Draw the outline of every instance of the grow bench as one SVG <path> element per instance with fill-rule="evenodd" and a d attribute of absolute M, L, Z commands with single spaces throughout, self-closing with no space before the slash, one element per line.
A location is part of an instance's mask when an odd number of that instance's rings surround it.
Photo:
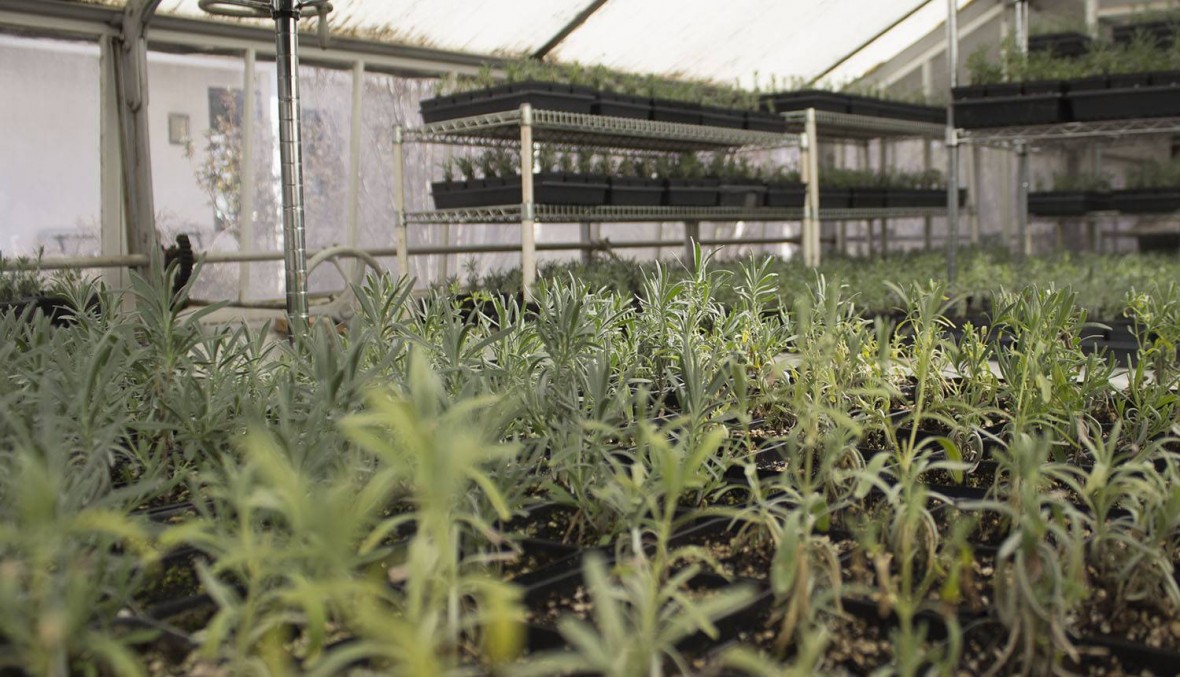
<path fill-rule="evenodd" d="M 1031 254 L 1031 241 L 1028 235 L 1029 168 L 1028 154 L 1031 149 L 1086 140 L 1113 142 L 1143 136 L 1180 134 L 1180 116 L 1043 124 L 1028 124 L 999 127 L 961 128 L 953 131 L 956 142 L 1009 150 L 1017 153 L 1018 163 L 1016 193 L 1018 197 L 1017 217 L 1018 235 L 1024 255 Z M 1142 213 L 1134 203 L 1147 201 L 1125 201 L 1120 205 L 1110 205 L 1116 210 L 1128 213 Z M 1092 241 L 1097 246 L 1099 238 L 1095 227 L 1091 225 Z M 1111 236 L 1110 232 L 1102 232 L 1102 236 Z"/>
<path fill-rule="evenodd" d="M 879 140 L 879 167 L 888 167 L 888 142 L 906 139 L 920 139 L 924 142 L 923 167 L 928 170 L 933 166 L 933 141 L 946 138 L 945 110 L 931 109 L 943 113 L 940 123 L 933 116 L 895 117 L 861 114 L 856 111 L 817 108 L 787 111 L 783 114 L 790 132 L 801 134 L 808 148 L 818 148 L 821 143 L 853 143 L 859 146 L 861 165 L 868 166 L 870 141 Z M 947 215 L 947 199 L 943 199 L 936 204 L 929 202 L 915 202 L 901 191 L 894 191 L 898 197 L 911 199 L 905 211 L 893 211 L 898 205 L 887 202 L 874 206 L 842 201 L 838 191 L 833 192 L 824 188 L 818 164 L 812 170 L 820 179 L 814 182 L 816 192 L 812 201 L 819 209 L 818 221 L 834 221 L 838 223 L 835 236 L 837 251 L 847 253 L 847 221 L 864 221 L 866 226 L 865 238 L 870 256 L 874 253 L 876 244 L 873 235 L 875 224 L 880 223 L 880 250 L 884 255 L 889 245 L 889 220 L 899 218 L 922 218 L 924 222 L 923 240 L 926 250 L 933 245 L 933 218 Z M 960 196 L 960 204 L 964 203 L 966 196 Z"/>
<path fill-rule="evenodd" d="M 804 221 L 799 238 L 775 238 L 774 243 L 800 243 L 809 262 L 817 265 L 819 256 L 818 223 L 805 208 L 753 206 L 746 193 L 758 193 L 754 188 L 735 188 L 733 201 L 744 206 L 728 205 L 720 188 L 704 186 L 678 186 L 683 199 L 672 200 L 670 184 L 665 204 L 607 204 L 606 196 L 617 191 L 630 197 L 629 202 L 651 202 L 650 196 L 637 196 L 651 187 L 611 183 L 616 177 L 606 177 L 609 183 L 592 194 L 586 186 L 562 185 L 561 177 L 543 177 L 540 183 L 534 174 L 533 147 L 540 142 L 561 150 L 591 147 L 623 152 L 674 153 L 705 151 L 741 151 L 801 145 L 797 134 L 593 114 L 566 110 L 537 110 L 525 102 L 516 109 L 433 122 L 417 129 L 395 129 L 395 225 L 399 266 L 408 270 L 408 224 L 519 223 L 521 227 L 521 266 L 526 299 L 536 275 L 536 223 L 582 223 L 584 241 L 571 248 L 584 249 L 590 239 L 591 224 L 604 222 L 685 221 L 685 246 L 698 239 L 700 220 L 731 221 L 735 220 Z M 504 181 L 519 181 L 519 202 L 515 185 L 476 187 L 493 191 L 504 204 L 473 204 L 442 210 L 406 211 L 403 146 L 405 142 L 522 149 L 518 178 Z M 553 204 L 554 197 L 582 204 Z M 497 244 L 497 251 L 510 251 Z M 554 249 L 571 249 L 565 244 Z M 662 241 L 652 246 L 668 246 Z"/>

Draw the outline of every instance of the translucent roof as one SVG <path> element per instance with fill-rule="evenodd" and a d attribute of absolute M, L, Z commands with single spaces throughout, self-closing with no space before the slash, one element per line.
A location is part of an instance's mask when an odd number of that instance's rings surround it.
<path fill-rule="evenodd" d="M 632 72 L 682 76 L 751 85 L 757 78 L 764 87 L 773 76 L 782 86 L 792 80 L 809 80 L 832 72 L 833 79 L 851 80 L 864 74 L 938 26 L 945 16 L 945 3 L 933 0 L 643 0 L 335 0 L 331 23 L 334 32 L 393 43 L 490 56 L 520 56 L 533 54 L 572 27 L 549 53 L 556 60 L 598 64 Z M 194 0 L 161 0 L 159 13 L 209 19 Z M 127 0 L 82 0 L 117 5 Z"/>

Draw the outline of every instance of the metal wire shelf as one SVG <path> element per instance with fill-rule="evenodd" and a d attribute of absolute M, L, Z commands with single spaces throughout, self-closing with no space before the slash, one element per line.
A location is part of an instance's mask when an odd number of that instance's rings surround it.
<path fill-rule="evenodd" d="M 652 206 L 589 206 L 536 204 L 533 211 L 536 221 L 544 223 L 696 221 L 800 221 L 804 211 L 799 208 L 686 207 Z M 473 208 L 406 212 L 405 216 L 407 224 L 470 223 L 520 223 L 523 214 L 521 204 Z"/>
<path fill-rule="evenodd" d="M 771 148 L 797 145 L 800 139 L 797 135 L 655 121 L 535 109 L 532 113 L 533 138 L 534 142 L 644 150 L 675 151 L 711 150 L 748 147 L 755 148 Z M 520 142 L 521 110 L 503 112 L 443 121 L 404 131 L 406 141 L 459 145 L 500 145 Z"/>
<path fill-rule="evenodd" d="M 819 216 L 821 221 L 844 221 L 938 217 L 947 216 L 947 207 L 912 207 L 878 208 L 827 209 L 820 208 Z"/>
<path fill-rule="evenodd" d="M 802 208 L 685 207 L 651 206 L 589 206 L 536 204 L 533 211 L 536 221 L 546 223 L 615 222 L 702 221 L 801 221 L 804 213 Z M 406 224 L 441 224 L 478 223 L 497 224 L 520 223 L 523 213 L 521 205 L 504 205 L 473 208 L 417 211 L 405 213 Z M 942 207 L 878 208 L 820 210 L 819 217 L 821 221 L 846 221 L 932 217 L 945 216 L 947 210 Z"/>
<path fill-rule="evenodd" d="M 817 134 L 820 138 L 835 139 L 869 139 L 885 137 L 916 137 L 942 139 L 946 137 L 946 126 L 938 123 L 917 121 L 815 110 Z M 783 114 L 788 123 L 788 130 L 795 133 L 804 133 L 807 111 L 791 111 Z"/>
<path fill-rule="evenodd" d="M 1143 118 L 1088 122 L 1074 122 L 1049 125 L 1023 126 L 996 128 L 962 129 L 957 130 L 960 141 L 973 144 L 1007 146 L 1018 142 L 1031 143 L 1063 142 L 1075 139 L 1096 138 L 1116 139 L 1127 136 L 1175 133 L 1180 134 L 1180 117 Z"/>

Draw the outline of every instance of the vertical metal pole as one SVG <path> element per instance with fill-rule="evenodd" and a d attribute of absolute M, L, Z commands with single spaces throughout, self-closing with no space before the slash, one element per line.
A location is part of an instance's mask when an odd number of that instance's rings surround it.
<path fill-rule="evenodd" d="M 808 108 L 805 115 L 805 126 L 801 159 L 807 184 L 802 237 L 804 264 L 815 268 L 820 262 L 819 242 L 820 220 L 820 200 L 819 151 L 817 133 L 816 112 L 814 108 Z"/>
<path fill-rule="evenodd" d="M 254 249 L 254 227 L 255 168 L 254 149 L 256 106 L 256 50 L 251 48 L 246 50 L 244 62 L 242 123 L 241 128 L 241 158 L 239 170 L 240 178 L 239 249 L 246 254 Z M 249 298 L 250 291 L 251 263 L 243 260 L 239 265 L 239 300 L 244 301 Z"/>
<path fill-rule="evenodd" d="M 582 245 L 581 256 L 583 263 L 589 265 L 593 260 L 592 242 L 593 238 L 591 230 L 591 222 L 580 222 L 580 240 Z"/>
<path fill-rule="evenodd" d="M 970 237 L 971 245 L 979 246 L 981 239 L 981 230 L 978 205 L 978 198 L 982 190 L 982 147 L 971 145 L 969 149 L 970 175 L 970 191 L 968 195 L 968 206 Z"/>
<path fill-rule="evenodd" d="M 523 296 L 525 301 L 532 301 L 532 290 L 536 277 L 535 207 L 534 196 L 533 157 L 533 118 L 531 104 L 521 104 L 520 146 L 522 199 L 521 212 L 521 259 Z"/>
<path fill-rule="evenodd" d="M 699 221 L 684 221 L 684 263 L 686 267 L 692 267 L 694 262 L 694 244 L 700 241 L 700 225 Z"/>
<path fill-rule="evenodd" d="M 925 251 L 930 251 L 932 248 L 932 241 L 933 219 L 929 215 L 923 218 L 923 246 Z M 923 140 L 923 169 L 928 171 L 932 168 L 933 156 L 933 141 L 928 138 Z M 929 70 L 928 68 L 923 70 Z"/>
<path fill-rule="evenodd" d="M 293 333 L 301 332 L 307 325 L 308 315 L 305 224 L 304 220 L 302 151 L 299 89 L 298 34 L 297 27 L 299 11 L 294 0 L 275 0 L 273 18 L 276 25 L 276 45 L 280 150 L 286 283 L 286 305 Z"/>
<path fill-rule="evenodd" d="M 947 251 L 947 274 L 948 282 L 953 283 L 957 272 L 957 255 L 959 224 L 958 193 L 959 185 L 959 145 L 954 118 L 953 99 L 947 108 L 946 144 L 948 153 L 947 180 L 947 218 L 948 228 Z M 947 39 L 947 53 L 949 84 L 952 89 L 958 86 L 958 41 L 957 18 L 957 0 L 948 0 L 948 11 L 946 23 Z"/>
<path fill-rule="evenodd" d="M 1031 254 L 1031 241 L 1028 231 L 1028 220 L 1027 203 L 1029 188 L 1029 165 L 1027 144 L 1022 141 L 1016 141 L 1015 146 L 1018 161 L 1017 220 L 1019 242 L 1019 252 L 1022 257 Z M 1028 44 L 1028 5 L 1027 0 L 1016 0 L 1014 8 L 1015 12 L 1014 24 L 1016 44 L 1020 54 L 1026 55 Z"/>
<path fill-rule="evenodd" d="M 871 259 L 876 257 L 876 244 L 875 221 L 871 219 L 866 219 L 864 223 L 865 225 L 865 232 L 867 256 Z M 857 155 L 858 168 L 863 169 L 868 169 L 870 165 L 870 141 L 864 140 L 859 145 Z"/>
<path fill-rule="evenodd" d="M 1091 37 L 1098 37 L 1099 29 L 1098 7 L 1099 3 L 1098 0 L 1084 0 L 1084 8 L 1087 31 Z"/>
<path fill-rule="evenodd" d="M 881 259 L 887 258 L 889 245 L 889 221 L 885 218 L 880 219 L 881 229 L 880 239 L 881 251 Z M 879 158 L 878 171 L 882 173 L 886 171 L 888 160 L 888 142 L 883 137 L 878 141 L 879 145 Z"/>
<path fill-rule="evenodd" d="M 350 157 L 348 195 L 348 215 L 346 239 L 348 246 L 357 247 L 359 232 L 360 182 L 363 148 L 363 109 L 365 62 L 356 61 L 352 70 L 352 92 L 350 130 Z"/>
<path fill-rule="evenodd" d="M 1020 256 L 1028 256 L 1031 252 L 1031 240 L 1028 230 L 1028 205 L 1029 181 L 1029 162 L 1027 145 L 1023 142 L 1016 142 L 1016 149 L 1018 166 L 1017 183 L 1017 200 L 1016 209 Z"/>
<path fill-rule="evenodd" d="M 117 91 L 116 61 L 119 57 L 114 39 L 110 36 L 103 36 L 100 41 L 100 181 L 101 206 L 100 227 L 101 252 L 105 257 L 127 254 L 127 241 L 123 218 L 122 171 L 120 152 L 119 101 Z M 125 268 L 109 268 L 104 270 L 103 278 L 111 289 L 124 289 L 128 283 L 128 276 Z M 130 295 L 125 295 L 125 301 L 130 302 Z"/>
<path fill-rule="evenodd" d="M 394 168 L 393 185 L 395 245 L 399 270 L 401 275 L 409 278 L 411 275 L 408 246 L 408 234 L 406 221 L 404 143 L 404 135 L 403 128 L 399 126 L 394 129 Z"/>

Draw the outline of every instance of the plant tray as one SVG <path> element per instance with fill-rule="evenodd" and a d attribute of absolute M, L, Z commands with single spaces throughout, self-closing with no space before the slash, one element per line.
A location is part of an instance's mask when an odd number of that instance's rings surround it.
<path fill-rule="evenodd" d="M 1051 124 L 1067 121 L 1065 99 L 1061 93 L 978 98 L 957 100 L 954 106 L 955 122 L 964 129 Z"/>
<path fill-rule="evenodd" d="M 1152 22 L 1142 22 L 1116 26 L 1112 30 L 1112 40 L 1117 45 L 1125 45 L 1134 41 L 1137 34 L 1141 33 L 1154 40 L 1159 47 L 1167 48 L 1171 46 L 1175 38 L 1175 24 L 1168 21 L 1154 21 Z"/>
<path fill-rule="evenodd" d="M 1180 188 L 1160 188 L 1156 189 L 1132 189 L 1111 191 L 1111 206 L 1116 210 L 1124 213 L 1143 214 L 1160 214 L 1180 211 Z"/>
<path fill-rule="evenodd" d="M 819 193 L 820 209 L 851 209 L 853 205 L 851 188 L 838 188 L 834 187 L 826 188 L 821 185 Z"/>
<path fill-rule="evenodd" d="M 707 126 L 738 129 L 742 129 L 746 122 L 746 118 L 745 111 L 733 109 L 709 106 L 701 106 L 701 124 Z"/>
<path fill-rule="evenodd" d="M 694 103 L 662 99 L 652 99 L 652 119 L 656 121 L 685 124 L 702 124 L 701 105 Z"/>
<path fill-rule="evenodd" d="M 1028 52 L 1033 53 L 1047 53 L 1056 58 L 1074 58 L 1089 54 L 1092 40 L 1088 35 L 1077 32 L 1063 32 L 1030 36 L 1028 40 Z"/>
<path fill-rule="evenodd" d="M 764 205 L 768 186 L 757 180 L 749 180 L 740 182 L 723 180 L 719 188 L 718 206 L 756 208 Z"/>
<path fill-rule="evenodd" d="M 592 106 L 591 113 L 598 115 L 648 120 L 652 117 L 652 104 L 650 98 L 599 90 L 596 99 Z"/>
<path fill-rule="evenodd" d="M 760 103 L 764 109 L 779 112 L 803 110 L 810 108 L 818 110 L 841 113 L 850 113 L 850 99 L 848 95 L 820 90 L 797 90 L 797 91 L 768 94 L 760 96 Z"/>
<path fill-rule="evenodd" d="M 773 183 L 767 185 L 767 190 L 765 196 L 765 206 L 773 208 L 800 208 L 804 207 L 807 185 L 802 183 Z"/>
<path fill-rule="evenodd" d="M 663 180 L 637 177 L 611 177 L 609 183 L 608 204 L 623 206 L 658 206 L 662 204 L 665 188 Z"/>
<path fill-rule="evenodd" d="M 534 202 L 542 204 L 599 206 L 606 203 L 608 184 L 606 176 L 553 173 L 534 173 Z M 465 182 L 466 188 L 448 191 L 434 186 L 435 205 L 440 209 L 520 204 L 522 200 L 521 178 L 517 176 L 500 179 L 489 179 Z M 440 204 L 439 196 L 445 196 Z"/>
<path fill-rule="evenodd" d="M 1110 204 L 1109 194 L 1092 191 L 1048 191 L 1042 192 L 1030 193 L 1028 197 L 1028 213 L 1040 216 L 1067 216 L 1082 215 L 1090 212 L 1108 209 Z"/>
<path fill-rule="evenodd" d="M 865 209 L 868 208 L 885 208 L 887 201 L 886 197 L 887 189 L 879 187 L 853 187 L 851 190 L 851 208 Z M 825 203 L 821 197 L 821 206 Z"/>
<path fill-rule="evenodd" d="M 666 206 L 691 207 L 709 207 L 718 205 L 719 193 L 719 181 L 715 179 L 666 179 L 665 202 Z"/>
<path fill-rule="evenodd" d="M 920 207 L 945 207 L 947 203 L 947 191 L 943 189 L 909 189 L 889 188 L 886 193 L 885 206 L 891 208 Z"/>
<path fill-rule="evenodd" d="M 490 88 L 423 100 L 420 107 L 424 122 L 430 123 L 459 118 L 517 110 L 525 102 L 537 109 L 582 113 L 590 113 L 596 98 L 595 91 L 566 84 L 543 82 L 521 82 L 495 86 Z"/>
<path fill-rule="evenodd" d="M 1150 117 L 1168 117 L 1180 115 L 1180 86 L 1163 85 L 1157 86 L 1127 87 L 1088 91 L 1072 91 L 1068 96 L 1074 119 L 1080 121 L 1089 121 L 1123 119 Z"/>
<path fill-rule="evenodd" d="M 775 133 L 785 133 L 787 130 L 787 124 L 785 119 L 778 114 L 766 111 L 746 111 L 745 115 L 744 128 L 753 131 L 759 131 Z"/>

